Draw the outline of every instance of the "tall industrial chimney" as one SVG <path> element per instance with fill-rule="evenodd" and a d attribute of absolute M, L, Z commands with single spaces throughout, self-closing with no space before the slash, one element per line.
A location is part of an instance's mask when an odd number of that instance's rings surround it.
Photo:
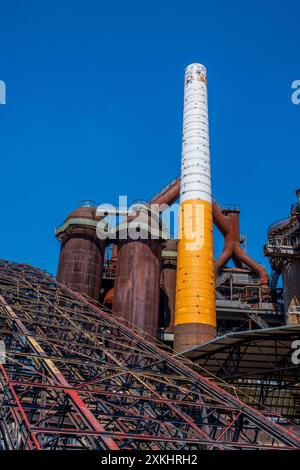
<path fill-rule="evenodd" d="M 202 64 L 190 64 L 185 71 L 183 130 L 180 197 L 180 213 L 176 297 L 174 340 L 174 351 L 183 352 L 211 339 L 216 336 L 216 313 L 212 231 L 213 226 L 212 215 L 211 180 L 207 94 L 206 69 Z"/>

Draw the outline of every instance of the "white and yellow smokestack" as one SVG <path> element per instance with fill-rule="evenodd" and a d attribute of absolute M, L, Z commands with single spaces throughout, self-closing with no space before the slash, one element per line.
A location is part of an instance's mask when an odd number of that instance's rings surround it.
<path fill-rule="evenodd" d="M 180 213 L 176 297 L 174 344 L 174 350 L 178 352 L 185 351 L 211 339 L 216 336 L 216 312 L 212 230 L 213 226 L 212 213 L 210 156 L 206 72 L 206 68 L 200 64 L 190 64 L 185 71 L 183 131 L 181 177 L 180 200 Z"/>

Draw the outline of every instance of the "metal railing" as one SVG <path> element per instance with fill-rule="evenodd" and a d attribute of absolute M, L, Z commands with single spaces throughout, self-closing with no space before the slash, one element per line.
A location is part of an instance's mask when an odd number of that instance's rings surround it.
<path fill-rule="evenodd" d="M 81 200 L 79 203 L 80 207 L 96 207 L 99 205 L 94 201 L 90 200 L 86 199 L 87 200 Z"/>

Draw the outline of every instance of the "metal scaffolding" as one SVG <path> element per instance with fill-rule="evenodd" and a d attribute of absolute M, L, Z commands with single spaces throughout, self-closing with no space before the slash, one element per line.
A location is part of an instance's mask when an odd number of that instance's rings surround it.
<path fill-rule="evenodd" d="M 252 398 L 251 406 L 260 408 L 264 404 L 294 422 L 299 432 L 300 416 L 299 412 L 300 408 L 300 364 L 293 362 L 294 342 L 299 339 L 300 331 L 300 325 L 287 325 L 279 327 L 230 332 L 196 348 L 189 352 L 189 357 L 193 362 L 195 368 L 205 375 L 211 375 L 216 380 L 220 379 L 236 386 L 247 395 Z M 248 398 L 243 396 L 242 400 L 248 402 Z"/>
<path fill-rule="evenodd" d="M 0 449 L 131 449 L 154 450 L 235 449 L 300 449 L 300 440 L 290 431 L 287 423 L 275 413 L 263 408 L 259 412 L 246 404 L 209 379 L 192 370 L 188 365 L 155 345 L 104 309 L 94 305 L 80 295 L 59 284 L 47 274 L 29 266 L 0 261 L 0 339 L 4 339 L 6 346 L 5 363 L 0 365 Z"/>

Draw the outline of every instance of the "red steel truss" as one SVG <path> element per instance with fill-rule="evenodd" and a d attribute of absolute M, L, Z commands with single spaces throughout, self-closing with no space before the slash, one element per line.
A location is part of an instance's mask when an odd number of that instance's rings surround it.
<path fill-rule="evenodd" d="M 300 449 L 300 440 L 290 430 L 282 418 L 265 409 L 258 412 L 208 378 L 200 375 L 185 364 L 152 343 L 117 319 L 109 312 L 90 303 L 80 295 L 59 284 L 47 274 L 29 266 L 0 261 L 0 337 L 6 344 L 5 363 L 0 365 L 0 449 L 127 449 L 160 450 L 233 449 Z"/>

